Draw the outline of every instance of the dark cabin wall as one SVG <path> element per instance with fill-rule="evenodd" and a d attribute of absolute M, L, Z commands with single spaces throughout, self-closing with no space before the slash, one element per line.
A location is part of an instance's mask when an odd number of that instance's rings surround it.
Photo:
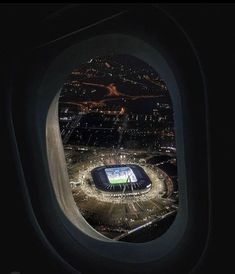
<path fill-rule="evenodd" d="M 227 129 L 233 124 L 228 121 L 232 114 L 232 108 L 228 106 L 232 100 L 233 86 L 230 80 L 233 80 L 235 39 L 234 28 L 234 5 L 210 4 L 179 4 L 161 4 L 160 6 L 166 10 L 181 24 L 193 43 L 199 55 L 205 75 L 208 92 L 209 126 L 211 148 L 210 149 L 212 192 L 212 225 L 208 251 L 201 265 L 194 273 L 211 273 L 212 269 L 216 273 L 228 273 L 233 261 L 232 254 L 229 250 L 234 240 L 232 229 L 232 222 L 231 211 L 234 207 L 234 199 L 229 199 L 229 193 L 234 194 L 231 190 L 234 183 L 231 174 L 223 171 L 229 169 L 229 158 L 227 154 L 233 142 L 227 137 L 231 132 Z M 35 235 L 26 218 L 26 212 L 18 182 L 20 167 L 17 162 L 16 148 L 12 136 L 13 132 L 9 132 L 9 126 L 11 122 L 9 114 L 9 95 L 6 91 L 15 81 L 14 77 L 15 64 L 21 62 L 24 68 L 23 54 L 29 50 L 31 46 L 40 40 L 40 31 L 38 22 L 50 14 L 67 6 L 63 4 L 11 5 L 0 6 L 1 52 L 1 88 L 0 92 L 1 146 L 1 170 L 2 174 L 1 181 L 4 187 L 2 191 L 3 205 L 1 211 L 3 215 L 1 224 L 5 231 L 3 235 L 6 240 L 3 249 L 6 259 L 2 259 L 6 264 L 6 269 L 2 273 L 9 273 L 14 270 L 24 273 L 65 273 L 62 267 L 55 261 L 51 261 L 40 242 Z M 86 16 L 93 16 L 92 13 Z"/>

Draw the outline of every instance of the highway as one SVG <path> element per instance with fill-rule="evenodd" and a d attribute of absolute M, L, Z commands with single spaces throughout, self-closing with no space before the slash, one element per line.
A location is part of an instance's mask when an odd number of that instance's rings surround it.
<path fill-rule="evenodd" d="M 137 231 L 139 231 L 146 227 L 147 227 L 155 223 L 159 222 L 159 221 L 168 217 L 176 213 L 176 210 L 172 210 L 172 211 L 165 214 L 161 216 L 159 216 L 154 219 L 153 220 L 146 223 L 133 229 L 126 232 L 114 238 L 113 239 L 113 240 L 117 240 L 117 241 L 122 239 L 128 235 L 129 235 L 136 232 Z"/>

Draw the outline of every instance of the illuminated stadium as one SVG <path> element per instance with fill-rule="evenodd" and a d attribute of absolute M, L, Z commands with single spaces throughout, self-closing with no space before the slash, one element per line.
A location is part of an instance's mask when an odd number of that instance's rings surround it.
<path fill-rule="evenodd" d="M 152 183 L 148 176 L 143 169 L 143 168 L 135 164 L 129 164 L 125 165 L 114 165 L 104 166 L 98 167 L 92 170 L 91 173 L 95 186 L 99 189 L 103 191 L 111 192 L 130 193 L 137 194 L 142 191 L 147 192 L 151 187 Z"/>

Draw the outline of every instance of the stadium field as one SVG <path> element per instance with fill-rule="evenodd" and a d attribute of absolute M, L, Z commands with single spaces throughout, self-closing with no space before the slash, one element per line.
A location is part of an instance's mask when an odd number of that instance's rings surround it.
<path fill-rule="evenodd" d="M 133 182 L 137 182 L 136 176 L 130 167 L 118 167 L 116 168 L 107 168 L 106 167 L 105 172 L 108 178 L 110 184 L 125 184 Z"/>
<path fill-rule="evenodd" d="M 150 189 L 151 181 L 148 176 L 145 172 L 143 168 L 138 165 L 134 164 L 128 164 L 124 165 L 112 165 L 100 166 L 95 168 L 91 171 L 91 175 L 94 183 L 97 188 L 104 191 L 111 192 L 121 192 L 125 191 L 125 193 L 133 192 L 139 193 L 139 191 L 144 190 Z"/>
<path fill-rule="evenodd" d="M 118 178 L 116 179 L 111 179 L 108 181 L 112 184 L 124 184 L 130 182 L 126 179 Z"/>

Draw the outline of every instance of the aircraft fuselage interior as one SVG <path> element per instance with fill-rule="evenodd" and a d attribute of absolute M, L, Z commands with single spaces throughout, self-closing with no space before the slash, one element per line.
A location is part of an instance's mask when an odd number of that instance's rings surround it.
<path fill-rule="evenodd" d="M 0 4 L 1 52 L 1 156 L 3 163 L 1 170 L 1 183 L 7 188 L 1 192 L 4 202 L 1 210 L 4 214 L 1 223 L 5 231 L 3 235 L 7 246 L 2 247 L 6 269 L 0 269 L 0 273 L 13 274 L 45 273 L 52 274 L 143 274 L 184 274 L 231 273 L 233 248 L 232 214 L 234 194 L 232 174 L 226 152 L 232 155 L 233 140 L 230 132 L 225 127 L 232 115 L 230 106 L 232 90 L 230 73 L 234 72 L 234 20 L 235 4 L 121 4 L 90 3 L 76 4 L 39 4 Z"/>

